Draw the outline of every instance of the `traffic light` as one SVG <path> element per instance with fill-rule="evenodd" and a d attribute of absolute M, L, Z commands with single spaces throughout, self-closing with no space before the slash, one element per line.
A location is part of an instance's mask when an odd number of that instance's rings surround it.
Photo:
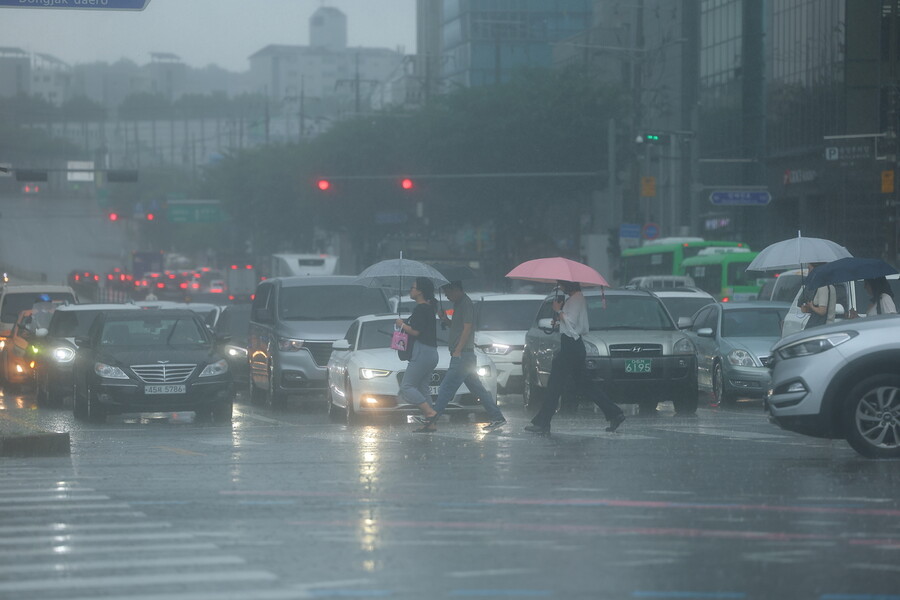
<path fill-rule="evenodd" d="M 665 145 L 669 143 L 669 135 L 664 133 L 656 132 L 647 132 L 639 135 L 637 138 L 637 143 L 645 143 L 649 145 Z"/>
<path fill-rule="evenodd" d="M 323 192 L 330 190 L 332 186 L 331 182 L 327 179 L 319 179 L 316 184 L 318 189 Z"/>
<path fill-rule="evenodd" d="M 400 187 L 404 190 L 412 190 L 415 188 L 415 184 L 413 180 L 409 178 L 403 178 L 400 182 Z"/>
<path fill-rule="evenodd" d="M 120 220 L 120 215 L 116 212 L 109 212 L 107 216 L 108 220 L 112 222 L 116 222 L 116 221 Z"/>
<path fill-rule="evenodd" d="M 154 221 L 155 219 L 155 214 L 151 212 L 145 215 L 145 220 L 148 221 Z"/>

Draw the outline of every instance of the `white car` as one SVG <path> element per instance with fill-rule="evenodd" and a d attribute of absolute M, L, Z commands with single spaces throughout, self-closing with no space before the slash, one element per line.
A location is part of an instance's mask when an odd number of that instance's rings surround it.
<path fill-rule="evenodd" d="M 469 294 L 475 305 L 475 345 L 492 359 L 497 370 L 497 383 L 501 393 L 521 393 L 524 381 L 522 367 L 522 361 L 525 344 L 525 336 L 544 300 L 545 295 L 531 294 Z"/>
<path fill-rule="evenodd" d="M 399 414 L 418 414 L 418 406 L 406 403 L 398 395 L 400 383 L 408 363 L 399 359 L 396 351 L 390 348 L 396 315 L 392 314 L 362 316 L 353 321 L 344 338 L 333 343 L 331 356 L 327 365 L 329 414 L 333 421 L 345 420 L 349 424 L 356 424 L 367 416 Z M 485 411 L 479 399 L 475 398 L 463 384 L 447 408 L 447 414 L 454 418 L 467 418 L 469 413 Z M 431 393 L 433 398 L 449 366 L 450 360 L 445 331 L 438 326 L 439 361 L 431 380 Z M 490 358 L 476 349 L 478 372 L 486 388 L 496 397 L 497 372 Z"/>
<path fill-rule="evenodd" d="M 687 318 L 689 322 L 697 312 L 703 307 L 717 302 L 714 296 L 696 287 L 683 287 L 668 289 L 657 289 L 651 290 L 663 303 L 675 322 L 680 325 L 686 322 L 680 319 Z"/>

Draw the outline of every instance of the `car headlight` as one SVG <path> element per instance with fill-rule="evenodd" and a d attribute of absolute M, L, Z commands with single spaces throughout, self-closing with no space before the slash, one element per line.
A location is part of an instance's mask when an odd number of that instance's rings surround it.
<path fill-rule="evenodd" d="M 589 355 L 599 356 L 600 353 L 597 345 L 593 343 L 583 339 L 583 343 L 585 347 L 586 354 Z"/>
<path fill-rule="evenodd" d="M 221 359 L 213 363 L 207 365 L 199 375 L 201 377 L 215 376 L 225 374 L 228 370 L 228 364 L 225 359 Z"/>
<path fill-rule="evenodd" d="M 94 370 L 97 375 L 103 378 L 114 379 L 128 379 L 128 377 L 124 371 L 118 367 L 98 362 L 94 366 Z"/>
<path fill-rule="evenodd" d="M 509 353 L 511 349 L 510 345 L 498 344 L 491 344 L 487 345 L 482 345 L 478 347 L 486 354 L 493 355 L 504 355 Z"/>
<path fill-rule="evenodd" d="M 68 363 L 73 361 L 76 355 L 76 351 L 71 348 L 67 347 L 59 347 L 53 349 L 52 354 L 53 358 L 59 363 Z"/>
<path fill-rule="evenodd" d="M 371 379 L 390 376 L 391 371 L 387 370 L 379 369 L 361 368 L 359 372 L 361 379 Z"/>
<path fill-rule="evenodd" d="M 225 346 L 225 351 L 230 357 L 237 358 L 245 358 L 248 356 L 248 352 L 246 348 L 230 345 Z"/>
<path fill-rule="evenodd" d="M 477 375 L 481 378 L 489 378 L 492 373 L 491 367 L 487 365 L 481 365 L 476 368 Z"/>
<path fill-rule="evenodd" d="M 680 338 L 674 345 L 673 352 L 677 355 L 691 354 L 695 354 L 695 348 L 692 342 L 687 338 Z"/>
<path fill-rule="evenodd" d="M 779 357 L 783 359 L 788 359 L 813 355 L 820 353 L 835 347 L 848 341 L 859 334 L 852 332 L 842 332 L 820 335 L 795 342 L 785 346 L 777 350 Z"/>
<path fill-rule="evenodd" d="M 2 338 L 1 340 L 0 338 L 0 351 L 1 351 L 5 348 L 6 342 L 6 338 Z"/>
<path fill-rule="evenodd" d="M 279 350 L 289 352 L 294 352 L 298 351 L 304 347 L 304 340 L 288 338 L 278 338 L 278 344 Z"/>
<path fill-rule="evenodd" d="M 747 351 L 740 349 L 735 349 L 728 353 L 727 358 L 728 362 L 732 365 L 746 367 L 756 366 L 753 356 Z"/>

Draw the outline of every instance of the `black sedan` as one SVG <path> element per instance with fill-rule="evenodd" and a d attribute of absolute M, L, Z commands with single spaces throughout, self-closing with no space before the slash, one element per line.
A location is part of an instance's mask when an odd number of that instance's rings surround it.
<path fill-rule="evenodd" d="M 215 324 L 214 330 L 219 340 L 219 349 L 228 361 L 235 383 L 249 383 L 249 368 L 247 351 L 251 304 L 237 304 L 224 307 Z"/>
<path fill-rule="evenodd" d="M 78 418 L 103 421 L 109 413 L 194 411 L 201 417 L 210 417 L 218 421 L 231 421 L 233 401 L 232 377 L 226 359 L 216 351 L 216 341 L 199 316 L 192 311 L 181 309 L 124 310 L 103 313 L 94 321 L 88 337 L 75 339 L 78 347 L 74 369 L 74 392 L 73 413 Z"/>

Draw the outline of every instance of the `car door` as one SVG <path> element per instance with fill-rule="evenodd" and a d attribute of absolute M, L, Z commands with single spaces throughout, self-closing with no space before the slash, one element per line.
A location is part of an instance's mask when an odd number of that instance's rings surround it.
<path fill-rule="evenodd" d="M 251 305 L 251 314 L 248 335 L 248 359 L 250 371 L 251 384 L 255 383 L 261 390 L 267 387 L 269 342 L 274 334 L 274 315 L 272 306 L 274 285 L 269 283 L 262 283 L 258 288 L 254 299 Z"/>
<path fill-rule="evenodd" d="M 717 341 L 719 316 L 721 309 L 718 304 L 705 307 L 697 314 L 688 333 L 695 345 L 697 351 L 698 367 L 698 384 L 705 389 L 710 389 L 714 357 L 717 353 Z M 702 336 L 698 334 L 700 329 L 712 329 L 713 336 Z"/>
<path fill-rule="evenodd" d="M 552 303 L 554 298 L 549 296 L 543 303 L 526 335 L 526 355 L 523 359 L 523 370 L 531 369 L 531 373 L 526 372 L 525 376 L 537 376 L 537 382 L 545 388 L 550 373 L 552 360 L 560 345 L 559 330 L 555 329 L 551 331 L 538 328 L 538 322 L 542 319 L 552 318 L 554 314 Z"/>
<path fill-rule="evenodd" d="M 349 349 L 345 350 L 333 350 L 330 358 L 328 375 L 329 381 L 329 386 L 336 392 L 333 397 L 337 405 L 346 408 L 345 400 L 348 369 L 352 361 L 353 355 L 358 346 L 358 336 L 361 328 L 359 321 L 354 321 L 350 326 L 344 338 L 349 344 Z"/>

